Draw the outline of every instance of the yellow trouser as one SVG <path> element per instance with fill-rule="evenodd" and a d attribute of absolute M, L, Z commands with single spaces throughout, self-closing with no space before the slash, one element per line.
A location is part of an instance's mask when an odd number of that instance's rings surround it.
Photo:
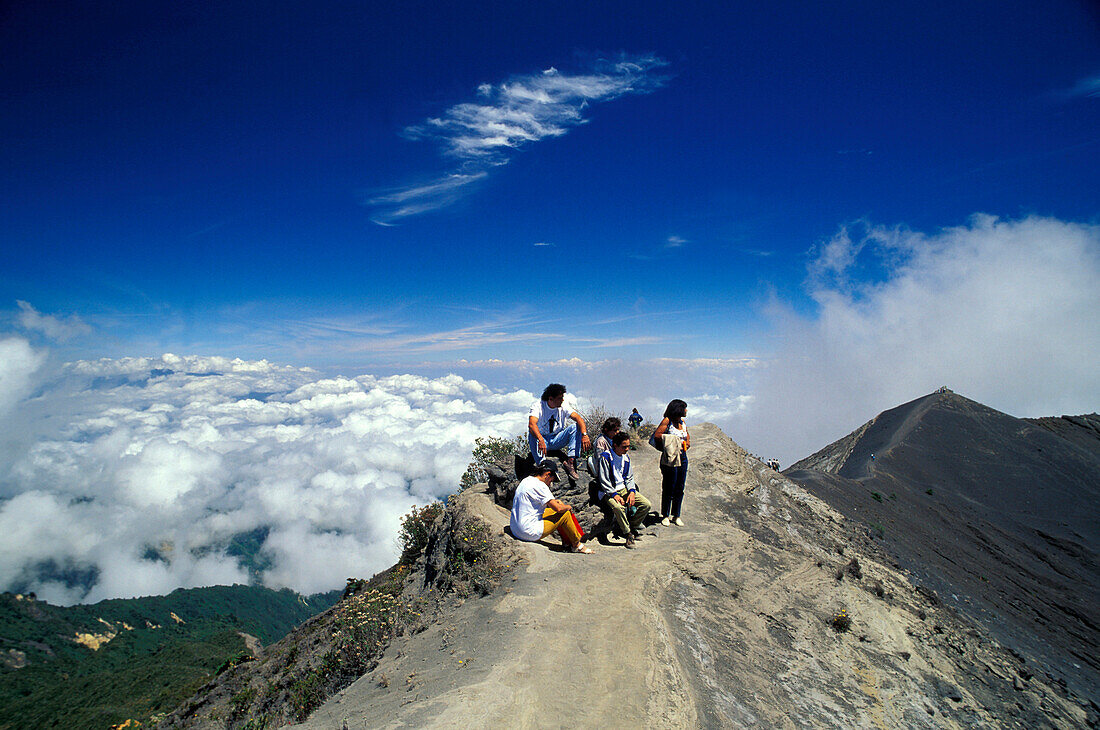
<path fill-rule="evenodd" d="M 564 543 L 571 545 L 575 545 L 581 540 L 582 536 L 579 532 L 571 512 L 565 511 L 555 519 L 555 510 L 548 507 L 544 510 L 543 517 L 544 530 L 543 537 L 557 530 Z"/>

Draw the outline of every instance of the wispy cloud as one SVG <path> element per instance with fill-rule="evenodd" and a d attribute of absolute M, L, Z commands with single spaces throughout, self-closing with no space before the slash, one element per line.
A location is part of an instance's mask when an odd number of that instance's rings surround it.
<path fill-rule="evenodd" d="M 505 164 L 518 149 L 533 142 L 564 135 L 573 127 L 586 123 L 585 112 L 594 104 L 613 100 L 625 95 L 651 93 L 667 80 L 656 72 L 667 63 L 651 54 L 596 62 L 585 72 L 570 74 L 551 68 L 536 73 L 514 76 L 500 84 L 482 83 L 477 88 L 477 100 L 453 105 L 440 116 L 406 128 L 405 135 L 413 140 L 430 140 L 439 144 L 446 156 L 460 162 L 460 168 L 429 183 L 410 186 L 368 199 L 367 204 L 379 209 L 373 220 L 381 225 L 392 225 L 401 219 L 447 206 L 469 191 L 469 183 L 484 178 L 490 168 Z"/>
<path fill-rule="evenodd" d="M 479 171 L 466 174 L 452 173 L 428 183 L 399 189 L 375 196 L 366 201 L 368 205 L 379 208 L 380 214 L 372 219 L 375 223 L 385 226 L 391 226 L 401 219 L 438 209 L 452 204 L 467 192 L 471 185 L 487 177 L 487 171 Z"/>
<path fill-rule="evenodd" d="M 678 248 L 683 246 L 689 240 L 677 235 L 670 235 L 666 240 L 666 248 Z"/>
<path fill-rule="evenodd" d="M 420 334 L 398 335 L 363 340 L 349 347 L 349 351 L 364 352 L 398 352 L 411 354 L 416 353 L 442 352 L 474 349 L 497 345 L 510 345 L 518 343 L 531 343 L 565 339 L 564 335 L 552 332 L 536 331 L 512 331 L 501 325 L 479 325 Z"/>
<path fill-rule="evenodd" d="M 583 111 L 593 103 L 609 101 L 626 94 L 651 92 L 660 86 L 663 80 L 651 74 L 666 63 L 653 56 L 644 56 L 611 62 L 601 61 L 590 72 L 570 75 L 551 68 L 539 73 L 516 76 L 499 85 L 483 84 L 478 87 L 479 101 L 459 104 L 448 109 L 442 116 L 408 128 L 405 132 L 413 139 L 427 138 L 438 141 L 447 153 L 463 160 L 488 160 L 497 164 L 505 162 L 510 151 L 544 138 L 562 136 L 572 127 L 585 123 Z"/>
<path fill-rule="evenodd" d="M 20 310 L 17 320 L 20 327 L 26 330 L 39 332 L 51 340 L 64 341 L 83 335 L 90 334 L 93 329 L 77 316 L 61 317 L 43 314 L 38 311 L 28 302 L 19 300 L 17 304 Z"/>
<path fill-rule="evenodd" d="M 1080 98 L 1089 98 L 1100 99 L 1100 73 L 1092 76 L 1080 79 L 1074 86 L 1064 90 L 1061 95 L 1065 98 L 1069 99 Z"/>
<path fill-rule="evenodd" d="M 580 340 L 586 343 L 586 347 L 599 348 L 618 348 L 622 347 L 660 344 L 670 341 L 666 338 L 657 336 L 638 336 L 636 337 L 606 338 L 593 338 Z"/>

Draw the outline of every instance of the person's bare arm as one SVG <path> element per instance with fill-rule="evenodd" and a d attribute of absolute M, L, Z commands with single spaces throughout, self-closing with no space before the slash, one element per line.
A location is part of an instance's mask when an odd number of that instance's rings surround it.
<path fill-rule="evenodd" d="M 668 417 L 663 418 L 655 431 L 653 435 L 655 439 L 659 439 L 663 437 L 666 433 L 670 424 Z"/>
<path fill-rule="evenodd" d="M 685 436 L 683 440 L 683 449 L 686 451 L 690 446 L 690 434 L 685 426 L 684 430 L 685 432 Z"/>
<path fill-rule="evenodd" d="M 591 448 L 591 442 L 587 434 L 587 428 L 585 420 L 578 412 L 574 411 L 570 416 L 571 419 L 575 421 L 582 434 L 582 450 L 586 451 Z"/>

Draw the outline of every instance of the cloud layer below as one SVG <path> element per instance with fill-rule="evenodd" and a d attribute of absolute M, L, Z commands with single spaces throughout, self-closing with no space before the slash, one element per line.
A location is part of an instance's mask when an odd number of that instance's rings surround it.
<path fill-rule="evenodd" d="M 69 363 L 34 397 L 19 406 L 22 435 L 4 443 L 5 469 L 0 475 L 0 587 L 35 591 L 42 597 L 59 603 L 162 593 L 181 587 L 249 581 L 249 574 L 232 553 L 243 537 L 261 541 L 262 582 L 308 593 L 340 587 L 347 577 L 370 575 L 395 560 L 398 518 L 414 504 L 423 504 L 455 491 L 477 435 L 516 435 L 533 396 L 525 391 L 502 393 L 461 377 L 394 376 L 320 379 L 311 371 L 235 359 L 164 356 L 160 358 L 88 361 Z M 0 341 L 5 354 L 4 393 L 9 401 L 27 393 L 28 374 L 37 367 L 36 355 L 21 339 Z M 88 592 L 64 583 L 75 575 L 93 584 Z"/>

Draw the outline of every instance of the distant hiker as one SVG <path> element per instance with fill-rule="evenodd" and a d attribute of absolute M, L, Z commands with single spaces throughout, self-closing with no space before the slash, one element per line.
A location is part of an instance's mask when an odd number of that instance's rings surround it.
<path fill-rule="evenodd" d="M 554 531 L 558 532 L 563 544 L 568 546 L 574 552 L 589 554 L 593 551 L 582 544 L 583 533 L 571 506 L 555 498 L 549 486 L 558 480 L 557 470 L 551 462 L 536 467 L 535 474 L 525 478 L 518 485 L 513 499 L 510 521 L 510 529 L 513 536 L 523 541 L 537 541 Z"/>
<path fill-rule="evenodd" d="M 663 418 L 653 435 L 654 441 L 661 447 L 660 468 L 662 475 L 661 525 L 674 524 L 680 527 L 685 525 L 681 518 L 681 513 L 688 463 L 687 451 L 690 446 L 690 437 L 684 421 L 687 413 L 687 405 L 685 401 L 675 398 L 666 407 Z"/>
<path fill-rule="evenodd" d="M 601 428 L 601 434 L 598 436 L 593 444 L 593 448 L 596 455 L 612 449 L 612 438 L 621 430 L 621 420 L 616 417 L 610 417 L 606 419 Z"/>
<path fill-rule="evenodd" d="M 639 493 L 635 482 L 629 455 L 630 445 L 629 433 L 619 431 L 611 438 L 612 450 L 600 452 L 596 459 L 597 498 L 600 504 L 611 511 L 616 533 L 626 538 L 626 548 L 635 548 L 635 542 L 640 536 L 640 528 L 651 508 L 649 500 Z"/>
<path fill-rule="evenodd" d="M 560 449 L 566 453 L 566 458 L 562 463 L 567 475 L 575 481 L 580 478 L 576 470 L 576 458 L 591 446 L 584 418 L 577 412 L 574 398 L 566 394 L 565 385 L 551 382 L 545 389 L 540 400 L 533 405 L 529 413 L 528 439 L 531 454 L 536 465 L 540 465 L 549 450 Z"/>
<path fill-rule="evenodd" d="M 635 407 L 628 418 L 629 427 L 633 430 L 637 430 L 639 426 L 643 423 L 643 417 Z"/>

